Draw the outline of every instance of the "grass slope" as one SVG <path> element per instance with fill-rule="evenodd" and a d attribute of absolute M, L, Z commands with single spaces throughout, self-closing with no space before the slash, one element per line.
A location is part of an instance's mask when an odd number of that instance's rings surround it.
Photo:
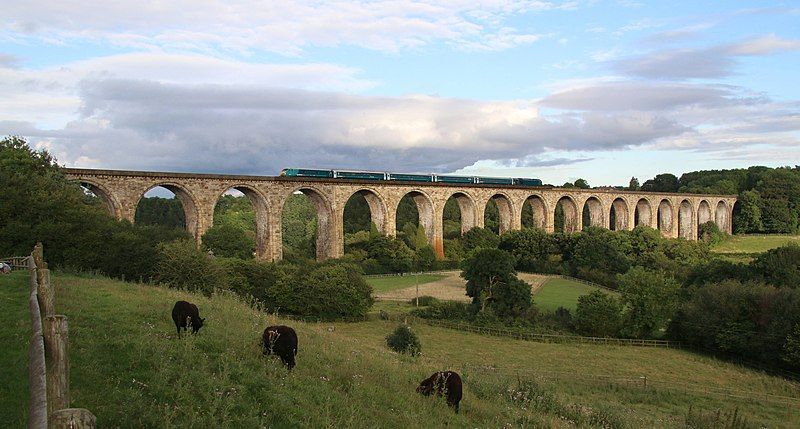
<path fill-rule="evenodd" d="M 574 311 L 577 305 L 578 298 L 591 292 L 598 289 L 605 291 L 604 289 L 568 279 L 554 277 L 549 279 L 534 293 L 533 300 L 540 309 L 547 310 L 555 310 L 559 307 L 563 307 L 572 311 Z"/>
<path fill-rule="evenodd" d="M 437 281 L 446 277 L 445 275 L 437 274 L 422 274 L 418 275 L 396 276 L 378 277 L 366 278 L 367 283 L 371 285 L 375 292 L 385 292 L 402 289 L 419 284 L 420 285 Z"/>
<path fill-rule="evenodd" d="M 735 235 L 726 238 L 724 241 L 714 246 L 712 251 L 719 253 L 760 253 L 775 248 L 779 247 L 791 242 L 800 243 L 800 236 L 794 235 Z"/>
<path fill-rule="evenodd" d="M 683 427 L 689 405 L 708 410 L 737 408 L 754 426 L 796 427 L 800 419 L 797 408 L 761 403 L 760 398 L 772 394 L 800 396 L 796 384 L 683 351 L 624 347 L 542 344 L 489 337 L 424 326 L 415 326 L 423 345 L 423 357 L 415 359 L 398 355 L 385 348 L 384 337 L 395 325 L 381 320 L 347 324 L 311 324 L 285 321 L 252 309 L 234 297 L 222 294 L 209 298 L 173 290 L 108 280 L 56 275 L 57 311 L 69 316 L 73 406 L 89 408 L 98 418 L 98 427 L 444 427 Z M 20 422 L 24 417 L 25 385 L 13 380 L 25 379 L 25 370 L 18 360 L 24 359 L 28 328 L 25 300 L 26 277 L 18 276 L 2 280 L 3 334 L 0 338 L 3 359 L 3 399 L 0 410 L 5 422 Z M 257 341 L 265 325 L 285 322 L 296 328 L 300 342 L 297 368 L 289 374 L 277 360 L 261 357 Z M 466 387 L 460 415 L 454 415 L 443 403 L 414 393 L 415 384 L 435 370 L 450 368 L 461 372 Z M 207 323 L 199 335 L 177 340 L 169 313 L 173 303 L 180 298 L 197 303 Z M 748 400 L 734 400 L 691 390 L 698 386 L 752 391 Z M 648 375 L 650 388 L 589 377 L 592 373 L 628 377 Z M 659 382 L 686 385 L 683 392 L 659 386 Z"/>
<path fill-rule="evenodd" d="M 31 333 L 28 305 L 29 278 L 27 271 L 16 271 L 8 275 L 0 275 L 0 405 L 0 426 L 11 427 L 25 427 L 28 403 L 28 372 L 27 368 L 28 356 L 28 346 Z"/>

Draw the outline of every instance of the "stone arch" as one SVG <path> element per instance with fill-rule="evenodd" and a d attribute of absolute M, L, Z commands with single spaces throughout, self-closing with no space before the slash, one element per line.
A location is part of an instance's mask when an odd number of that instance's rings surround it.
<path fill-rule="evenodd" d="M 717 205 L 715 209 L 715 213 L 714 220 L 717 226 L 722 232 L 727 233 L 731 231 L 730 215 L 730 211 L 727 204 L 724 200 L 720 200 Z"/>
<path fill-rule="evenodd" d="M 258 190 L 248 185 L 242 184 L 235 184 L 222 191 L 216 198 L 214 204 L 216 204 L 228 190 L 234 189 L 244 194 L 251 201 L 255 215 L 255 228 L 256 232 L 255 241 L 256 259 L 271 259 L 272 257 L 270 250 L 271 248 L 269 229 L 270 223 L 270 214 L 268 208 L 267 198 Z M 213 222 L 213 214 L 212 216 L 212 224 Z"/>
<path fill-rule="evenodd" d="M 547 216 L 548 213 L 547 206 L 544 199 L 539 195 L 529 195 L 523 203 L 523 208 L 526 204 L 531 207 L 532 217 L 532 221 L 531 223 L 532 227 L 545 230 L 548 221 Z M 521 210 L 522 213 L 524 210 Z"/>
<path fill-rule="evenodd" d="M 657 229 L 666 237 L 670 237 L 674 228 L 673 221 L 673 207 L 671 202 L 667 199 L 662 199 L 659 204 L 657 210 Z"/>
<path fill-rule="evenodd" d="M 703 200 L 698 204 L 697 215 L 697 226 L 698 230 L 697 235 L 699 238 L 700 233 L 699 229 L 701 225 L 707 222 L 712 221 L 712 213 L 710 205 L 707 200 Z"/>
<path fill-rule="evenodd" d="M 678 214 L 678 236 L 691 241 L 694 237 L 694 232 L 695 228 L 693 228 L 694 220 L 694 211 L 691 203 L 687 200 L 683 200 L 680 204 Z"/>
<path fill-rule="evenodd" d="M 563 196 L 557 201 L 556 207 L 560 207 L 564 215 L 563 232 L 566 233 L 573 233 L 578 231 L 580 219 L 579 217 L 577 205 L 572 197 L 568 196 Z M 555 207 L 554 209 L 554 219 L 555 217 Z"/>
<path fill-rule="evenodd" d="M 101 200 L 106 207 L 107 210 L 111 216 L 118 220 L 122 220 L 122 214 L 120 205 L 113 193 L 105 186 L 97 182 L 89 180 L 81 179 L 79 182 L 81 186 L 89 190 Z"/>
<path fill-rule="evenodd" d="M 622 197 L 616 197 L 613 201 L 609 210 L 609 223 L 610 229 L 617 231 L 629 229 L 630 222 L 629 217 L 628 202 Z M 614 216 L 614 221 L 611 225 L 611 214 L 613 210 Z"/>
<path fill-rule="evenodd" d="M 499 215 L 499 226 L 498 234 L 502 235 L 504 233 L 511 230 L 513 228 L 514 212 L 511 200 L 505 193 L 496 193 L 490 197 L 486 204 L 490 201 L 494 201 L 498 209 Z"/>
<path fill-rule="evenodd" d="M 337 257 L 336 247 L 337 235 L 334 230 L 334 216 L 331 203 L 322 191 L 312 186 L 301 186 L 294 189 L 284 196 L 283 203 L 295 192 L 300 192 L 310 199 L 315 208 L 317 217 L 316 258 L 319 261 Z M 282 205 L 281 210 L 284 210 Z"/>
<path fill-rule="evenodd" d="M 456 191 L 445 199 L 446 203 L 450 198 L 454 198 L 458 204 L 460 213 L 460 217 L 461 235 L 478 225 L 478 210 L 474 198 L 464 191 Z"/>
<path fill-rule="evenodd" d="M 643 226 L 652 227 L 651 223 L 652 221 L 652 209 L 649 200 L 645 198 L 640 198 L 636 205 L 634 216 L 634 226 Z"/>
<path fill-rule="evenodd" d="M 581 214 L 583 217 L 583 211 L 588 210 L 589 218 L 589 225 L 583 225 L 584 228 L 591 226 L 594 227 L 606 227 L 604 211 L 603 206 L 599 198 L 595 196 L 591 196 L 585 200 Z"/>
<path fill-rule="evenodd" d="M 435 213 L 431 197 L 422 191 L 418 190 L 412 190 L 402 195 L 395 204 L 394 208 L 395 218 L 401 200 L 406 196 L 410 196 L 413 200 L 417 208 L 419 225 L 423 226 L 429 244 L 435 247 Z"/>
<path fill-rule="evenodd" d="M 390 232 L 387 225 L 388 213 L 387 207 L 385 201 L 376 190 L 369 188 L 363 188 L 354 192 L 345 200 L 345 204 L 355 195 L 360 195 L 365 199 L 369 207 L 371 221 L 376 227 L 381 234 L 386 235 Z M 342 209 L 342 215 L 344 218 L 344 206 Z"/>
<path fill-rule="evenodd" d="M 184 213 L 186 226 L 186 230 L 193 236 L 199 245 L 201 238 L 201 232 L 199 227 L 200 219 L 199 209 L 200 205 L 196 197 L 184 186 L 175 182 L 157 182 L 152 184 L 139 194 L 139 196 L 134 205 L 134 211 L 147 192 L 156 187 L 162 187 L 172 192 L 181 203 Z"/>

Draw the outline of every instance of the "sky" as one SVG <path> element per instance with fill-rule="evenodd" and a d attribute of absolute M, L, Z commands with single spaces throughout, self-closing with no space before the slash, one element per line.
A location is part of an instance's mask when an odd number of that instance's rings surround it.
<path fill-rule="evenodd" d="M 0 135 L 21 135 L 37 148 L 50 150 L 62 165 L 71 167 L 269 175 L 278 174 L 282 168 L 300 167 L 540 178 L 554 185 L 584 177 L 592 185 L 627 185 L 632 176 L 644 181 L 662 172 L 800 164 L 800 2 L 778 1 L 486 1 L 292 1 L 138 0 L 78 1 L 4 0 L 0 27 Z"/>

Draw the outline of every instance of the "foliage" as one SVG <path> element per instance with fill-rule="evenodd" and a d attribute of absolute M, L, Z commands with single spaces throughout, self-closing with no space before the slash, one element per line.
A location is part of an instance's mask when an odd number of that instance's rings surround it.
<path fill-rule="evenodd" d="M 652 179 L 645 181 L 641 187 L 641 191 L 650 192 L 677 192 L 679 188 L 679 183 L 678 179 L 674 174 L 667 173 L 657 175 Z"/>
<path fill-rule="evenodd" d="M 668 334 L 672 338 L 703 350 L 716 351 L 747 360 L 761 362 L 768 365 L 774 365 L 780 361 L 786 339 L 800 321 L 800 293 L 797 289 L 779 288 L 756 282 L 740 282 L 733 279 L 692 289 L 687 298 L 680 306 L 669 326 Z"/>
<path fill-rule="evenodd" d="M 792 332 L 786 337 L 786 341 L 783 347 L 783 352 L 781 356 L 784 362 L 785 362 L 791 367 L 795 369 L 800 369 L 800 324 L 797 324 Z"/>
<path fill-rule="evenodd" d="M 424 308 L 414 309 L 411 313 L 416 316 L 428 319 L 451 320 L 460 320 L 467 319 L 470 315 L 468 308 L 468 304 L 462 302 L 452 301 L 441 301 L 439 302 L 433 302 Z"/>
<path fill-rule="evenodd" d="M 141 198 L 137 206 L 134 218 L 134 222 L 138 225 L 142 225 L 163 226 L 168 228 L 183 229 L 186 227 L 185 213 L 181 201 L 176 198 L 146 197 L 148 198 Z"/>
<path fill-rule="evenodd" d="M 721 242 L 726 238 L 726 234 L 722 232 L 714 221 L 709 221 L 700 225 L 699 226 L 699 233 L 698 235 L 699 239 L 706 243 L 710 246 L 717 244 Z"/>
<path fill-rule="evenodd" d="M 738 234 L 742 233 L 764 231 L 764 225 L 762 221 L 761 207 L 764 205 L 760 194 L 756 191 L 744 191 L 738 197 L 738 204 L 734 207 L 733 220 L 733 232 Z"/>
<path fill-rule="evenodd" d="M 333 261 L 310 267 L 298 267 L 284 266 L 273 288 L 267 291 L 269 295 L 265 304 L 269 310 L 278 312 L 327 320 L 355 318 L 363 318 L 373 303 L 372 288 L 365 282 L 358 268 L 352 265 Z"/>
<path fill-rule="evenodd" d="M 499 284 L 508 282 L 515 274 L 513 257 L 507 252 L 497 249 L 479 249 L 462 262 L 462 271 L 461 275 L 466 281 L 466 295 L 472 298 L 473 311 L 477 313 L 485 307 L 487 298 L 493 298 L 493 288 Z"/>
<path fill-rule="evenodd" d="M 758 256 L 751 264 L 753 275 L 757 278 L 763 279 L 763 281 L 777 287 L 790 288 L 800 288 L 800 246 L 796 243 L 791 243 L 765 252 Z"/>
<path fill-rule="evenodd" d="M 629 184 L 627 188 L 627 190 L 635 191 L 640 189 L 640 184 L 639 180 L 635 177 L 632 177 L 629 182 Z"/>
<path fill-rule="evenodd" d="M 27 255 L 38 240 L 44 244 L 45 258 L 52 267 L 62 267 L 80 271 L 98 271 L 113 277 L 148 280 L 153 274 L 157 256 L 156 245 L 160 242 L 189 237 L 185 231 L 162 227 L 132 225 L 126 221 L 118 222 L 109 216 L 99 198 L 86 196 L 78 183 L 68 181 L 51 156 L 45 151 L 39 152 L 32 150 L 23 139 L 14 136 L 0 140 L 0 212 L 0 255 Z"/>
<path fill-rule="evenodd" d="M 621 307 L 618 299 L 603 292 L 596 290 L 586 295 L 579 297 L 574 320 L 575 326 L 578 332 L 584 335 L 602 337 L 613 337 L 619 332 L 621 325 Z"/>
<path fill-rule="evenodd" d="M 504 250 L 510 253 L 514 256 L 516 269 L 521 271 L 540 272 L 550 272 L 550 255 L 556 252 L 554 240 L 552 236 L 543 230 L 536 228 L 526 228 L 526 229 L 511 231 L 503 235 L 498 246 L 499 249 Z"/>
<path fill-rule="evenodd" d="M 415 270 L 420 271 L 426 271 L 430 270 L 435 266 L 436 260 L 435 249 L 431 246 L 426 244 L 417 249 L 415 253 L 415 259 L 414 266 Z"/>
<path fill-rule="evenodd" d="M 432 296 L 424 295 L 417 298 L 413 298 L 409 300 L 410 305 L 428 306 L 440 303 L 442 301 Z"/>
<path fill-rule="evenodd" d="M 358 232 L 359 231 L 369 231 L 371 223 L 371 212 L 368 203 L 363 195 L 356 193 L 349 198 L 345 205 L 343 219 L 344 225 L 343 225 L 345 234 Z"/>
<path fill-rule="evenodd" d="M 580 178 L 573 183 L 574 187 L 582 189 L 589 189 L 590 187 L 589 183 L 584 179 Z"/>
<path fill-rule="evenodd" d="M 316 210 L 310 199 L 303 195 L 293 194 L 285 201 L 282 213 L 282 226 L 283 254 L 285 260 L 301 262 L 316 258 L 317 218 Z"/>
<path fill-rule="evenodd" d="M 386 337 L 386 343 L 389 348 L 399 353 L 408 354 L 412 356 L 418 356 L 421 352 L 421 344 L 416 334 L 412 331 L 410 326 L 403 324 L 397 327 L 391 334 Z"/>
<path fill-rule="evenodd" d="M 601 228 L 591 227 L 584 230 L 584 234 L 577 234 L 574 243 L 571 256 L 568 260 L 571 272 L 579 277 L 612 287 L 616 286 L 615 275 L 626 272 L 630 267 L 629 255 L 631 251 L 631 246 L 626 234 L 620 234 Z"/>
<path fill-rule="evenodd" d="M 192 240 L 177 240 L 169 243 L 163 243 L 158 246 L 159 256 L 156 267 L 156 281 L 166 284 L 171 287 L 199 292 L 209 295 L 215 290 L 227 287 L 227 280 L 224 269 L 208 255 L 197 247 Z"/>
<path fill-rule="evenodd" d="M 640 267 L 634 267 L 619 277 L 619 288 L 622 294 L 621 299 L 624 308 L 623 325 L 623 334 L 638 338 L 649 338 L 655 336 L 660 329 L 665 328 L 668 321 L 672 316 L 675 310 L 679 285 L 673 278 L 669 277 L 658 271 L 653 271 Z"/>
<path fill-rule="evenodd" d="M 461 240 L 464 250 L 471 251 L 480 248 L 496 248 L 500 241 L 500 237 L 490 229 L 486 228 L 475 227 L 464 233 Z"/>
<path fill-rule="evenodd" d="M 215 256 L 224 257 L 234 257 L 242 259 L 252 259 L 255 251 L 255 243 L 252 236 L 248 236 L 245 230 L 241 229 L 229 224 L 213 225 L 202 237 L 202 243 L 204 248 L 212 252 Z"/>

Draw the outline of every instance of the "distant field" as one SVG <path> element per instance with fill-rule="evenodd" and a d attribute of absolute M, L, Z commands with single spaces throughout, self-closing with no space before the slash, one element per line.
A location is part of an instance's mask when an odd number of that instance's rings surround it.
<path fill-rule="evenodd" d="M 800 236 L 796 235 L 734 235 L 712 248 L 712 252 L 723 253 L 760 253 L 786 244 L 791 242 L 800 243 Z"/>
<path fill-rule="evenodd" d="M 708 413 L 736 413 L 748 421 L 747 427 L 796 428 L 800 423 L 800 386 L 789 381 L 685 351 L 671 349 L 569 344 L 546 344 L 486 336 L 421 325 L 412 326 L 421 339 L 423 356 L 414 359 L 388 351 L 384 338 L 397 324 L 378 320 L 355 323 L 302 323 L 259 312 L 229 294 L 206 297 L 180 291 L 97 278 L 66 276 L 54 273 L 57 311 L 69 316 L 72 406 L 89 408 L 98 418 L 98 427 L 479 427 L 588 428 L 686 427 L 685 417 L 690 407 Z M 18 274 L 0 277 L 0 418 L 8 427 L 24 427 L 29 324 L 26 304 L 27 278 Z M 264 327 L 276 323 L 294 325 L 300 341 L 297 367 L 289 374 L 275 360 L 262 357 L 257 342 Z M 441 403 L 413 392 L 417 384 L 434 370 L 453 369 L 462 374 L 465 390 L 460 414 L 454 414 Z M 169 314 L 173 302 L 181 298 L 197 303 L 207 322 L 200 334 L 177 340 Z M 408 304 L 384 304 L 402 308 Z"/>
<path fill-rule="evenodd" d="M 420 284 L 430 283 L 445 278 L 445 275 L 441 274 L 422 274 L 420 275 L 394 276 L 366 278 L 366 280 L 373 288 L 375 292 L 385 292 L 402 289 Z"/>
<path fill-rule="evenodd" d="M 579 297 L 599 289 L 605 291 L 605 289 L 599 288 L 579 282 L 567 279 L 559 278 L 550 278 L 534 293 L 533 300 L 540 309 L 549 310 L 555 310 L 559 307 L 563 307 L 572 311 L 575 310 Z"/>

